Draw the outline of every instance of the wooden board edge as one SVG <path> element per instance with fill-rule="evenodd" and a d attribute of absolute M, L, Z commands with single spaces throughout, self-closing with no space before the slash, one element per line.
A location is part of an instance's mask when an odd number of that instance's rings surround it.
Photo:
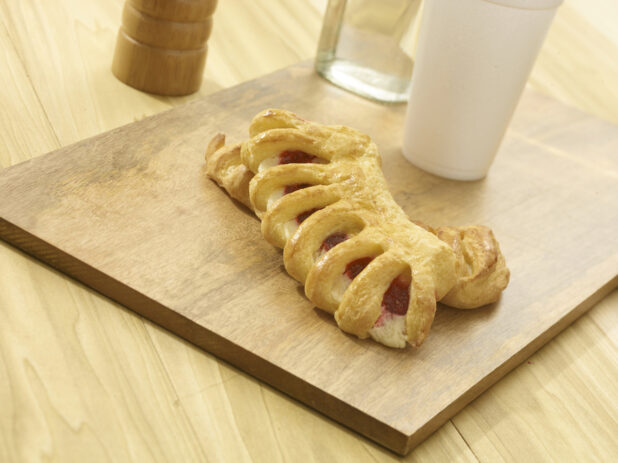
<path fill-rule="evenodd" d="M 410 436 L 406 445 L 405 455 L 442 426 L 446 422 L 510 372 L 520 365 L 533 354 L 574 322 L 614 290 L 618 287 L 618 274 L 613 273 L 601 287 L 587 297 L 555 323 L 481 380 Z"/>
<path fill-rule="evenodd" d="M 22 168 L 26 165 L 36 162 L 40 158 L 55 153 L 67 151 L 92 141 L 107 137 L 111 138 L 126 131 L 130 127 L 135 127 L 146 126 L 153 121 L 165 120 L 166 117 L 174 117 L 180 106 L 175 106 L 174 106 L 133 121 L 122 124 L 99 133 L 94 134 L 51 150 L 46 152 L 36 154 L 29 158 L 5 167 L 0 167 L 0 174 L 4 174 Z M 204 95 L 186 102 L 181 106 L 188 107 L 203 104 L 204 100 L 209 100 L 226 95 L 229 90 L 235 89 L 240 90 L 252 88 L 256 82 L 260 82 L 265 85 L 272 81 L 277 82 L 281 80 L 278 76 L 283 75 L 290 76 L 291 73 L 298 72 L 313 72 L 313 60 L 303 60 L 291 65 L 284 66 L 251 79 L 229 87 L 224 88 L 210 94 Z M 254 114 L 250 114 L 247 118 L 246 125 L 247 129 Z M 333 87 L 343 92 L 347 91 L 333 85 Z M 207 143 L 207 139 L 204 143 L 204 151 Z"/>
<path fill-rule="evenodd" d="M 405 455 L 412 449 L 408 447 L 410 436 L 346 403 L 342 400 L 317 388 L 308 382 L 288 372 L 174 311 L 134 289 L 127 286 L 119 281 L 1 217 L 0 218 L 0 239 L 40 261 L 80 282 L 104 296 L 130 309 L 145 318 L 278 390 L 352 430 L 401 455 Z"/>

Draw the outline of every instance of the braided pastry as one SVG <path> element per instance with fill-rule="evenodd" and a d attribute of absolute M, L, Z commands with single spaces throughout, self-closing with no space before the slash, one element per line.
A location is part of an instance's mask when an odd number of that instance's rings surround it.
<path fill-rule="evenodd" d="M 343 126 L 326 126 L 306 121 L 287 111 L 269 109 L 257 115 L 249 126 L 250 139 L 243 144 L 225 145 L 225 135 L 217 134 L 207 147 L 207 173 L 233 197 L 252 209 L 261 220 L 262 234 L 268 242 L 284 250 L 284 265 L 289 274 L 305 285 L 306 296 L 318 307 L 333 314 L 340 328 L 361 338 L 370 337 L 390 347 L 420 346 L 427 335 L 435 314 L 436 301 L 442 300 L 455 307 L 473 308 L 495 301 L 508 283 L 509 272 L 491 231 L 485 227 L 444 227 L 436 229 L 411 222 L 390 195 L 380 167 L 381 161 L 377 148 L 368 136 Z"/>

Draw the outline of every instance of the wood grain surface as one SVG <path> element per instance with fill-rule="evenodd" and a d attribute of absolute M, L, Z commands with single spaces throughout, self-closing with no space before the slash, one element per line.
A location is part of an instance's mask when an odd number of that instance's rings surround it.
<path fill-rule="evenodd" d="M 2 171 L 0 175 L 0 237 L 186 339 L 393 450 L 404 455 L 460 409 L 615 287 L 618 264 L 618 238 L 612 225 L 618 222 L 618 197 L 613 194 L 618 176 L 618 128 L 530 92 L 525 95 L 490 176 L 484 181 L 463 183 L 437 178 L 411 166 L 400 154 L 404 106 L 386 106 L 369 102 L 325 83 L 307 62 L 240 85 L 179 108 L 112 131 Z M 257 221 L 205 177 L 203 153 L 210 136 L 220 130 L 236 140 L 242 139 L 253 114 L 268 106 L 290 109 L 309 119 L 351 126 L 370 134 L 381 150 L 384 171 L 394 197 L 409 215 L 432 224 L 466 225 L 472 223 L 490 224 L 498 237 L 514 278 L 499 303 L 472 312 L 443 308 L 438 312 L 430 337 L 421 349 L 398 351 L 342 334 L 329 316 L 312 307 L 296 283 L 282 271 L 280 252 L 262 240 Z"/>
<path fill-rule="evenodd" d="M 396 461 L 394 455 L 292 400 L 21 253 L 0 242 L 0 398 L 0 461 L 289 461 L 302 456 L 305 461 Z M 84 2 L 75 0 L 42 2 L 9 0 L 0 3 L 0 48 L 4 62 L 0 69 L 0 165 L 5 167 L 65 145 L 308 58 L 314 55 L 325 1 L 221 1 L 218 8 L 201 92 L 190 98 L 160 98 L 143 94 L 121 84 L 111 75 L 110 66 L 123 4 L 121 0 Z M 405 461 L 613 461 L 618 459 L 616 440 L 616 336 L 618 296 L 616 290 L 565 331 L 467 407 L 408 455 Z M 611 0 L 567 0 L 560 9 L 530 80 L 532 86 L 565 102 L 618 124 L 618 65 L 617 4 Z"/>

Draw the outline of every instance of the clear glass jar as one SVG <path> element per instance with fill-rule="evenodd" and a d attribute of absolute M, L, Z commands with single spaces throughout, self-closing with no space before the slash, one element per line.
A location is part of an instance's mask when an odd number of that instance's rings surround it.
<path fill-rule="evenodd" d="M 315 70 L 326 79 L 339 86 L 362 96 L 383 102 L 393 103 L 407 101 L 417 35 L 419 14 L 421 0 L 329 0 L 325 14 L 315 62 Z"/>

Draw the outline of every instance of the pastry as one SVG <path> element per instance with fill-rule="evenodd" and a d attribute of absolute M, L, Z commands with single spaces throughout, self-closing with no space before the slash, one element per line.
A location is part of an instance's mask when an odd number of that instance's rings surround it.
<path fill-rule="evenodd" d="M 508 270 L 491 231 L 485 227 L 444 227 L 436 229 L 410 221 L 390 195 L 380 167 L 381 161 L 377 148 L 367 135 L 343 126 L 327 126 L 307 121 L 287 111 L 270 109 L 257 115 L 249 126 L 250 139 L 242 144 L 225 145 L 225 137 L 220 134 L 214 137 L 207 149 L 207 173 L 233 197 L 252 209 L 261 220 L 262 235 L 272 244 L 284 249 L 284 265 L 289 274 L 304 285 L 307 297 L 318 307 L 333 314 L 340 328 L 361 338 L 370 337 L 390 347 L 420 346 L 426 337 L 434 317 L 437 301 L 443 299 L 455 307 L 472 308 L 495 301 L 508 282 Z"/>

